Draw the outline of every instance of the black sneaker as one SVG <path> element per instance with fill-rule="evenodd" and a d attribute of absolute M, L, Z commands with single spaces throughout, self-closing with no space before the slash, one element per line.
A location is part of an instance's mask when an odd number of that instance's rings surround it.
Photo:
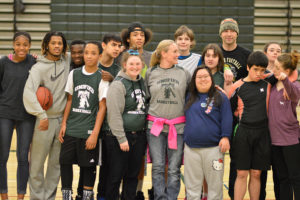
<path fill-rule="evenodd" d="M 145 200 L 145 199 L 144 195 L 142 191 L 138 191 L 136 195 L 135 200 Z"/>
<path fill-rule="evenodd" d="M 149 200 L 154 200 L 154 189 L 152 186 L 152 188 L 148 190 L 148 196 Z"/>
<path fill-rule="evenodd" d="M 78 195 L 75 197 L 75 200 L 82 200 L 82 196 Z"/>

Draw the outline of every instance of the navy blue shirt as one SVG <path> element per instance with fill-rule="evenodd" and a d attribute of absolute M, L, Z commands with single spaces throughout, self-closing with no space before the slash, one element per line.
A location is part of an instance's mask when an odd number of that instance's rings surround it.
<path fill-rule="evenodd" d="M 218 91 L 222 98 L 222 100 L 219 106 L 215 106 L 213 101 L 207 105 L 207 101 L 208 97 L 207 93 L 198 93 L 198 100 L 193 103 L 185 113 L 186 118 L 186 122 L 184 130 L 184 141 L 189 147 L 194 148 L 211 147 L 218 146 L 220 140 L 225 137 L 231 138 L 232 128 L 232 115 L 231 108 L 229 100 L 226 95 Z"/>

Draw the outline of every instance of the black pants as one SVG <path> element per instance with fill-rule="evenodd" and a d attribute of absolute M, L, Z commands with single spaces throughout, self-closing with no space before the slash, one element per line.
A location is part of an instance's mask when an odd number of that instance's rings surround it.
<path fill-rule="evenodd" d="M 119 199 L 119 189 L 122 178 L 123 180 L 123 195 L 125 200 L 131 200 L 135 198 L 136 194 L 136 190 L 138 179 L 137 179 L 141 165 L 141 161 L 145 152 L 146 146 L 146 136 L 144 132 L 134 134 L 126 133 L 126 135 L 129 145 L 130 150 L 127 152 L 122 151 L 116 137 L 112 136 L 106 136 L 106 149 L 108 161 L 108 177 L 105 188 L 106 188 L 106 195 L 105 200 L 115 200 Z"/>
<path fill-rule="evenodd" d="M 275 167 L 277 176 L 278 176 L 280 185 L 280 199 L 283 200 L 292 200 L 293 198 L 293 193 L 295 197 L 295 200 L 300 200 L 300 144 L 295 144 L 297 145 L 283 146 L 272 146 L 272 155 L 273 163 Z"/>
<path fill-rule="evenodd" d="M 62 164 L 61 166 L 60 164 L 61 174 L 61 179 L 62 189 L 71 190 L 72 190 L 73 173 L 73 169 L 72 164 Z M 96 176 L 96 166 L 92 166 L 94 167 L 80 167 L 80 172 L 83 173 L 83 177 L 82 182 L 83 185 L 89 187 L 93 187 L 94 185 L 95 180 Z"/>
<path fill-rule="evenodd" d="M 237 174 L 237 170 L 234 161 L 234 160 L 230 153 L 231 160 L 230 163 L 229 184 L 229 189 L 228 193 L 231 199 L 234 200 L 234 185 L 236 180 Z M 266 189 L 267 175 L 267 171 L 262 171 L 260 179 L 261 183 L 261 188 L 260 193 L 259 200 L 265 200 L 266 196 Z"/>

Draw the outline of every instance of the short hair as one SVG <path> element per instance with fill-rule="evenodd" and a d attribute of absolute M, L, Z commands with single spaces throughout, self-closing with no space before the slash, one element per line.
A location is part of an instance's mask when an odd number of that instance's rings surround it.
<path fill-rule="evenodd" d="M 219 71 L 223 69 L 224 67 L 224 59 L 223 54 L 221 49 L 218 44 L 213 43 L 209 43 L 211 44 L 206 45 L 204 49 L 203 50 L 201 58 L 201 63 L 205 63 L 204 60 L 206 54 L 209 49 L 211 49 L 215 52 L 213 53 L 216 54 L 219 58 L 217 66 L 217 71 Z"/>
<path fill-rule="evenodd" d="M 249 69 L 253 66 L 255 65 L 260 67 L 267 68 L 268 64 L 268 59 L 267 57 L 263 52 L 259 51 L 254 51 L 256 52 L 252 52 L 249 56 L 247 60 L 247 65 L 249 68 Z"/>
<path fill-rule="evenodd" d="M 97 46 L 98 48 L 99 54 L 103 53 L 102 52 L 102 48 L 100 42 L 96 41 L 90 41 L 86 42 L 85 48 L 88 44 L 93 44 Z"/>
<path fill-rule="evenodd" d="M 81 45 L 85 46 L 86 42 L 83 40 L 73 40 L 70 45 L 71 48 L 73 45 Z"/>
<path fill-rule="evenodd" d="M 119 42 L 122 43 L 122 40 L 120 36 L 116 35 L 117 34 L 107 33 L 109 34 L 105 34 L 103 37 L 102 42 L 104 42 L 106 44 L 111 41 Z"/>
<path fill-rule="evenodd" d="M 275 44 L 279 45 L 281 50 L 282 50 L 282 48 L 280 44 L 281 43 L 275 42 L 270 42 L 266 43 L 263 49 L 263 50 L 266 54 L 269 47 L 271 44 Z"/>
<path fill-rule="evenodd" d="M 130 33 L 135 31 L 137 30 L 136 28 L 140 29 L 139 30 L 144 32 L 145 36 L 145 41 L 144 45 L 145 45 L 151 40 L 152 36 L 152 32 L 151 30 L 147 28 L 145 29 L 142 23 L 138 22 L 134 22 L 130 24 L 128 28 L 122 30 L 121 32 L 121 36 L 124 46 L 128 49 L 130 44 L 129 43 L 127 40 L 130 38 Z"/>
<path fill-rule="evenodd" d="M 13 39 L 14 43 L 19 36 L 23 36 L 27 38 L 28 42 L 31 43 L 31 38 L 30 34 L 26 32 L 23 32 L 19 31 L 21 32 L 16 32 L 13 37 Z"/>
<path fill-rule="evenodd" d="M 189 28 L 185 25 L 180 26 L 175 32 L 174 35 L 175 42 L 178 37 L 184 35 L 182 34 L 187 34 L 188 38 L 189 37 L 191 41 L 191 47 L 189 48 L 193 48 L 196 44 L 195 37 L 193 30 Z"/>
<path fill-rule="evenodd" d="M 42 53 L 44 55 L 46 55 L 48 51 L 49 42 L 50 42 L 52 36 L 60 36 L 62 38 L 63 46 L 63 52 L 62 50 L 63 55 L 65 55 L 67 48 L 67 42 L 63 33 L 61 32 L 56 31 L 52 31 L 50 32 L 49 32 L 44 36 L 41 47 Z"/>

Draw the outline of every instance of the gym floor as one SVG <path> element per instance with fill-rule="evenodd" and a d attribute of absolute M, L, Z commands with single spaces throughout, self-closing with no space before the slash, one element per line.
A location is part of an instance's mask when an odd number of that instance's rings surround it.
<path fill-rule="evenodd" d="M 7 165 L 8 173 L 8 181 L 9 199 L 16 199 L 17 196 L 16 191 L 17 191 L 16 186 L 16 170 L 17 166 L 16 151 L 15 153 L 16 147 L 16 137 L 14 132 L 9 160 Z M 229 165 L 230 159 L 228 154 L 226 154 L 225 159 L 224 185 L 223 190 L 224 194 L 224 200 L 230 199 L 228 195 L 228 185 L 229 169 Z M 148 189 L 152 188 L 151 179 L 151 164 L 147 164 L 147 175 L 144 180 L 143 191 L 146 199 L 148 199 Z M 270 171 L 268 172 L 267 189 L 266 187 L 267 193 L 267 200 L 275 199 L 273 189 L 272 172 Z M 75 198 L 79 174 L 79 168 L 74 165 L 73 170 L 74 174 L 73 185 L 73 195 Z M 183 182 L 181 182 L 181 190 L 178 199 L 184 199 L 185 195 Z M 56 199 L 62 199 L 60 182 L 59 182 L 57 195 Z M 29 199 L 29 189 L 27 189 L 27 193 L 25 199 Z M 95 195 L 96 193 L 96 184 L 98 184 L 98 180 L 96 180 L 95 189 Z M 249 199 L 249 196 L 247 192 L 245 199 Z M 182 175 L 184 170 L 184 165 L 181 169 Z"/>

